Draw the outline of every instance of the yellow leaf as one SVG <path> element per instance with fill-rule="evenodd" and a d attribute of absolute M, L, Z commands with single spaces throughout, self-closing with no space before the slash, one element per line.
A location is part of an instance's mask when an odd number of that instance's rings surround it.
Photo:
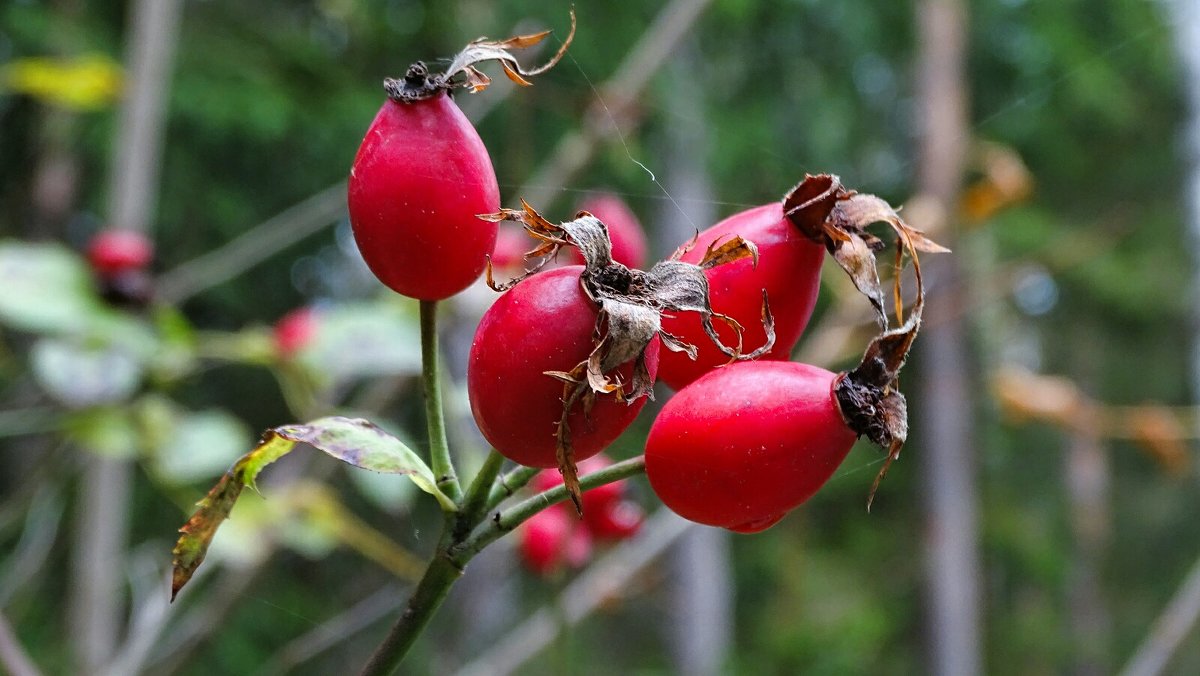
<path fill-rule="evenodd" d="M 14 60 L 0 67 L 0 86 L 14 93 L 28 95 L 44 103 L 76 111 L 91 111 L 104 109 L 113 104 L 120 96 L 124 78 L 121 66 L 103 54 L 88 54 L 73 58 L 29 57 Z"/>

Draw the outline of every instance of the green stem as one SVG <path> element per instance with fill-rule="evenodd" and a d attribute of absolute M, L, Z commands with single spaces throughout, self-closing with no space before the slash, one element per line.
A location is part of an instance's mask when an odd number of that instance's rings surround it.
<path fill-rule="evenodd" d="M 492 488 L 488 497 L 487 506 L 485 511 L 490 512 L 506 499 L 512 496 L 531 481 L 542 469 L 520 466 L 501 476 Z"/>
<path fill-rule="evenodd" d="M 463 573 L 463 568 L 448 556 L 444 543 L 440 543 L 438 549 L 408 602 L 403 613 L 380 644 L 362 671 L 361 676 L 386 676 L 394 673 L 408 651 L 446 597 L 451 587 Z M 448 518 L 443 540 L 451 533 L 451 518 Z"/>
<path fill-rule="evenodd" d="M 487 521 L 462 542 L 453 546 L 450 552 L 453 559 L 463 565 L 482 549 L 539 512 L 568 498 L 566 485 L 560 485 L 554 488 L 537 494 L 500 513 L 493 519 Z M 645 456 L 638 456 L 612 465 L 596 472 L 580 477 L 580 489 L 584 491 L 627 478 L 645 471 Z"/>
<path fill-rule="evenodd" d="M 456 521 L 454 534 L 456 541 L 460 540 L 468 534 L 482 518 L 487 509 L 492 487 L 496 480 L 505 458 L 493 449 L 488 454 L 482 466 L 469 487 L 463 500 L 459 518 Z"/>
<path fill-rule="evenodd" d="M 421 300 L 420 305 L 420 320 L 422 359 L 422 380 L 424 392 L 428 435 L 430 444 L 430 464 L 439 488 L 456 503 L 461 501 L 462 493 L 450 455 L 446 432 L 441 393 L 437 323 L 437 301 Z"/>

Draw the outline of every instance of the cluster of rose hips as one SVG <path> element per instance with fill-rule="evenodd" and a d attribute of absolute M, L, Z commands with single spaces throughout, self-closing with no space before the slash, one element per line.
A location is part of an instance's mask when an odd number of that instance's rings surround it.
<path fill-rule="evenodd" d="M 886 326 L 873 256 L 884 244 L 863 229 L 872 222 L 888 221 L 896 232 L 899 255 L 938 250 L 876 198 L 844 189 L 834 176 L 809 176 L 781 200 L 732 215 L 679 246 L 675 255 L 643 272 L 644 240 L 619 252 L 618 222 L 603 206 L 582 209 L 569 221 L 553 224 L 524 202 L 521 209 L 502 209 L 495 171 L 482 139 L 449 95 L 456 88 L 483 89 L 488 79 L 472 65 L 487 58 L 501 61 L 508 76 L 519 83 L 556 62 L 526 72 L 508 50 L 537 42 L 528 38 L 473 43 L 440 74 L 414 63 L 403 79 L 384 82 L 389 96 L 368 130 L 351 169 L 348 198 L 351 223 L 360 252 L 375 275 L 395 292 L 429 302 L 449 298 L 476 282 L 486 270 L 489 285 L 504 292 L 480 320 L 470 352 L 467 377 L 472 413 L 483 435 L 500 454 L 524 466 L 558 469 L 584 519 L 597 508 L 577 490 L 576 467 L 612 443 L 638 415 L 658 377 L 676 390 L 653 423 L 645 451 L 646 472 L 654 492 L 672 510 L 693 521 L 747 533 L 768 528 L 827 482 L 860 435 L 884 444 L 894 459 L 905 436 L 903 397 L 894 389 L 896 376 L 919 325 L 919 301 L 908 322 L 874 340 L 862 365 L 845 375 L 788 360 L 816 305 L 823 258 L 829 250 L 868 296 Z M 551 510 L 525 532 L 554 531 L 544 551 L 528 555 L 539 569 L 570 555 L 572 532 Z M 497 238 L 500 221 L 517 221 L 534 243 L 520 258 L 520 275 L 503 285 L 494 282 L 492 263 L 515 269 L 512 236 Z M 563 249 L 577 264 L 541 269 Z M 526 272 L 525 261 L 541 261 Z"/>

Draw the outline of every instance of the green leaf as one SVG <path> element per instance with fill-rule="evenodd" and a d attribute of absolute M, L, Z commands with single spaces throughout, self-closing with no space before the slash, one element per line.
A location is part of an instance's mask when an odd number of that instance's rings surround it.
<path fill-rule="evenodd" d="M 0 242 L 0 287 L 5 291 L 0 296 L 0 322 L 27 331 L 44 333 L 77 331 L 83 328 L 89 316 L 103 310 L 101 302 L 94 289 L 90 274 L 82 259 L 70 250 L 57 244 L 30 243 L 9 240 Z"/>
<path fill-rule="evenodd" d="M 297 358 L 312 372 L 335 383 L 339 383 L 359 378 L 417 374 L 421 369 L 419 329 L 416 320 L 401 304 L 376 302 L 372 303 L 359 303 L 321 309 L 318 316 L 317 329 L 310 343 L 303 348 Z"/>
<path fill-rule="evenodd" d="M 146 435 L 157 442 L 150 444 L 154 469 L 163 480 L 176 484 L 184 484 L 211 476 L 234 461 L 252 438 L 250 432 L 239 419 L 222 410 L 208 410 L 195 413 L 172 409 L 168 418 L 154 422 L 160 427 L 161 433 Z M 148 422 L 149 416 L 143 414 L 143 421 Z"/>
<path fill-rule="evenodd" d="M 30 356 L 32 371 L 40 386 L 55 399 L 73 409 L 124 401 L 135 393 L 142 379 L 143 369 L 138 359 L 128 351 L 114 346 L 95 345 L 75 340 L 46 338 L 38 341 L 33 345 Z"/>
<path fill-rule="evenodd" d="M 239 459 L 198 504 L 197 510 L 180 530 L 181 535 L 173 551 L 172 600 L 190 579 L 202 561 L 220 524 L 228 517 L 244 487 L 249 486 L 256 489 L 255 480 L 264 467 L 292 451 L 297 443 L 306 443 L 334 457 L 357 467 L 383 473 L 407 475 L 418 487 L 434 496 L 446 511 L 455 511 L 458 507 L 437 487 L 435 477 L 427 465 L 400 440 L 366 420 L 340 417 L 327 417 L 305 424 L 281 426 L 268 431 L 259 446 Z"/>
<path fill-rule="evenodd" d="M 197 505 L 198 509 L 180 530 L 181 536 L 173 550 L 172 601 L 203 561 L 208 548 L 219 526 L 228 516 L 245 486 L 255 488 L 255 480 L 262 469 L 293 450 L 296 442 L 268 431 L 262 443 L 251 452 L 240 458 Z"/>
<path fill-rule="evenodd" d="M 153 357 L 159 349 L 159 340 L 146 322 L 133 315 L 118 311 L 106 304 L 97 293 L 94 281 L 83 259 L 70 250 L 57 244 L 35 243 L 0 240 L 0 306 L 0 323 L 28 332 L 56 335 L 68 335 L 81 340 L 119 347 L 144 361 Z"/>
<path fill-rule="evenodd" d="M 278 426 L 274 431 L 281 436 L 293 441 L 307 443 L 340 460 L 357 467 L 383 473 L 407 475 L 418 487 L 435 497 L 446 511 L 455 511 L 458 507 L 436 486 L 436 479 L 427 465 L 401 441 L 367 420 L 338 417 L 328 417 L 303 425 Z"/>

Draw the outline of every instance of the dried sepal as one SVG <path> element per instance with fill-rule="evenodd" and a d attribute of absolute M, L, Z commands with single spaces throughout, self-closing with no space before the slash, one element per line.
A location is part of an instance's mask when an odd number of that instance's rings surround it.
<path fill-rule="evenodd" d="M 753 267 L 757 268 L 759 257 L 758 249 L 755 244 L 738 236 L 735 236 L 721 244 L 719 239 L 710 244 L 698 266 L 706 270 L 724 264 L 751 257 Z"/>
<path fill-rule="evenodd" d="M 867 505 L 869 511 L 879 485 L 893 462 L 898 458 L 908 434 L 907 405 L 905 398 L 898 388 L 899 375 L 921 327 L 925 296 L 916 240 L 906 230 L 897 228 L 897 243 L 912 261 L 916 286 L 916 297 L 908 317 L 899 328 L 885 331 L 870 342 L 858 366 L 840 377 L 835 384 L 834 393 L 844 420 L 854 432 L 887 449 L 887 457 L 870 490 Z M 899 276 L 897 272 L 896 291 L 897 313 L 902 319 L 903 311 L 900 299 Z"/>
<path fill-rule="evenodd" d="M 579 398 L 583 396 L 589 390 L 582 384 L 566 387 L 573 392 L 571 396 L 564 399 L 564 407 L 555 432 L 558 467 L 569 496 L 578 514 L 583 515 L 583 508 L 581 491 L 578 479 L 577 467 L 575 462 L 569 422 L 569 412 Z M 585 401 L 584 406 L 585 411 L 590 410 L 590 404 Z"/>
<path fill-rule="evenodd" d="M 878 222 L 888 223 L 896 233 L 897 259 L 901 260 L 905 253 L 915 258 L 917 251 L 932 253 L 949 252 L 903 221 L 895 209 L 884 200 L 873 195 L 857 193 L 842 186 L 838 177 L 828 174 L 808 176 L 785 196 L 783 204 L 786 217 L 809 238 L 823 244 L 850 278 L 858 290 L 866 296 L 875 311 L 878 323 L 886 330 L 888 323 L 885 299 L 876 268 L 875 255 L 886 246 L 882 240 L 866 231 L 867 227 Z M 899 296 L 898 275 L 895 295 Z"/>
<path fill-rule="evenodd" d="M 539 244 L 524 255 L 525 260 L 539 259 L 533 268 L 526 268 L 525 272 L 503 283 L 495 282 L 491 260 L 489 255 L 486 270 L 486 284 L 495 291 L 503 292 L 530 276 L 537 273 L 550 262 L 562 247 L 568 244 L 567 232 L 557 225 L 550 222 L 522 199 L 522 209 L 504 209 L 495 213 L 477 215 L 476 217 L 487 222 L 513 221 L 521 224 L 528 234 L 536 239 Z"/>
<path fill-rule="evenodd" d="M 574 38 L 576 27 L 576 18 L 573 8 L 570 12 L 571 30 L 557 51 L 546 63 L 534 68 L 524 68 L 512 52 L 534 46 L 543 41 L 552 31 L 516 36 L 502 40 L 491 40 L 485 37 L 478 38 L 453 57 L 443 73 L 432 73 L 423 62 L 415 62 L 408 70 L 403 79 L 388 79 L 384 81 L 385 90 L 392 99 L 404 102 L 412 102 L 427 99 L 441 92 L 461 88 L 473 93 L 481 91 L 491 84 L 491 79 L 478 68 L 477 64 L 489 61 L 498 61 L 509 79 L 520 86 L 530 86 L 529 78 L 547 71 L 559 62 Z"/>

